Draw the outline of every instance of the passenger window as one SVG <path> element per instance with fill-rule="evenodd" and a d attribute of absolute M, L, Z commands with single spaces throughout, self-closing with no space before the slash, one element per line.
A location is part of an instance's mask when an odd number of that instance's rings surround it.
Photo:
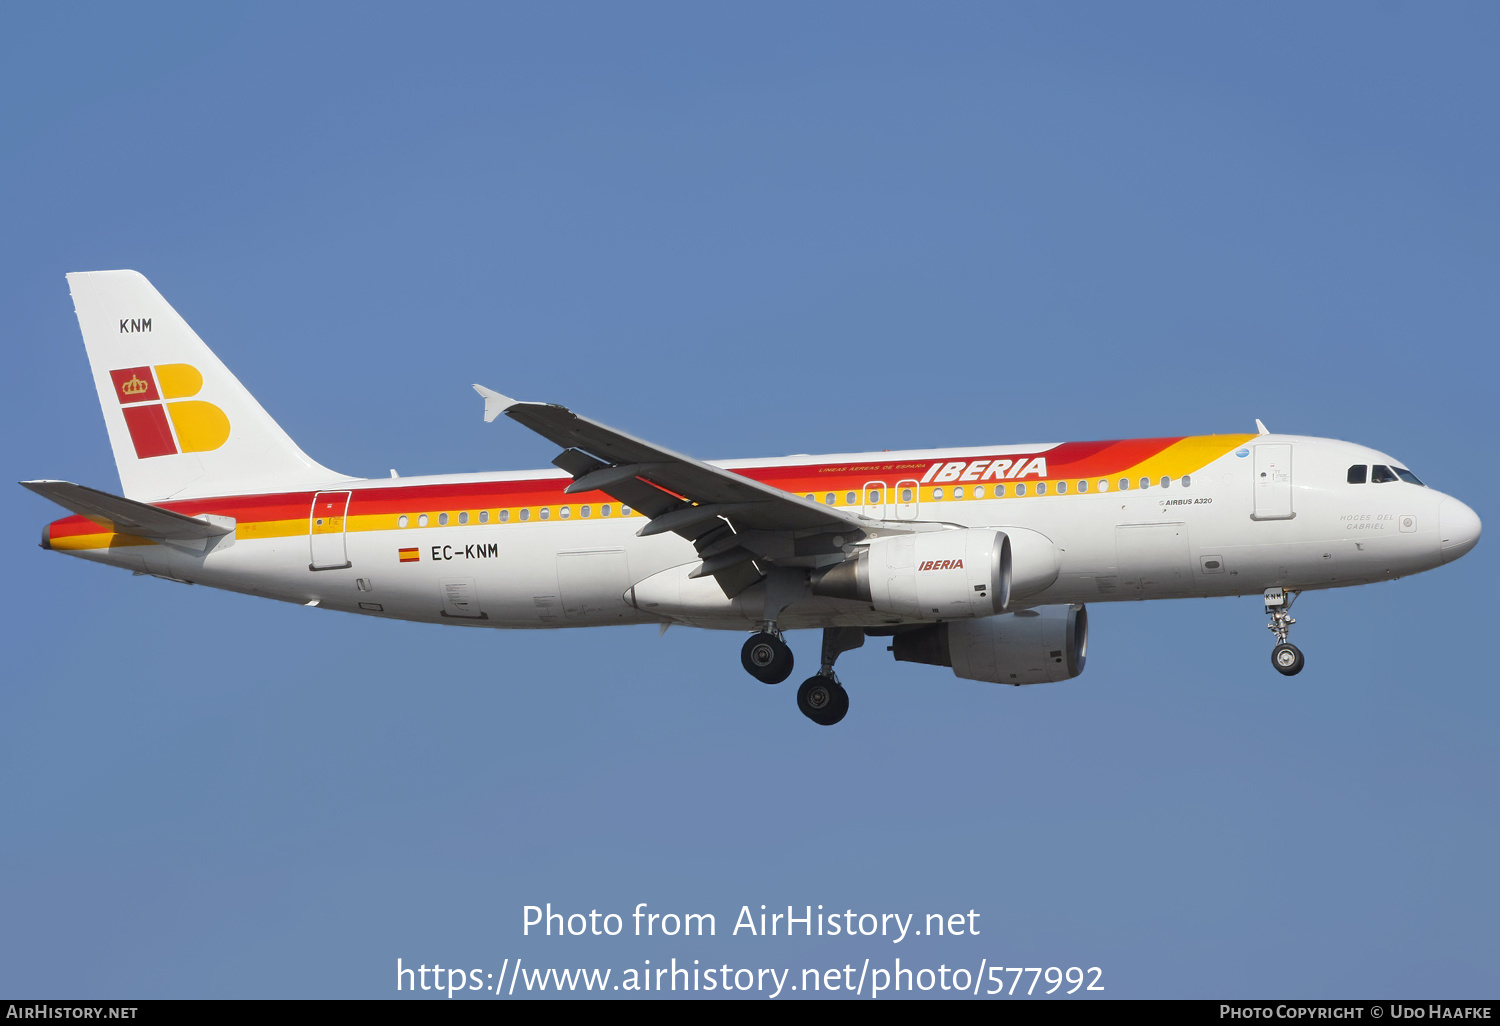
<path fill-rule="evenodd" d="M 520 511 L 519 518 L 522 522 L 528 521 L 530 517 L 530 510 L 524 508 Z"/>
<path fill-rule="evenodd" d="M 1087 492 L 1088 488 L 1088 483 L 1086 480 L 1078 481 L 1077 488 L 1078 492 Z"/>
<path fill-rule="evenodd" d="M 1058 483 L 1057 490 L 1059 494 L 1065 494 L 1067 491 L 1067 481 L 1063 481 Z"/>
<path fill-rule="evenodd" d="M 580 508 L 580 515 L 584 518 L 590 518 L 592 514 L 591 506 L 585 505 Z"/>
<path fill-rule="evenodd" d="M 419 514 L 418 521 L 418 527 L 424 527 L 428 526 L 429 520 L 428 514 Z"/>
<path fill-rule="evenodd" d="M 601 506 L 601 516 L 607 518 L 611 516 L 611 504 L 605 504 Z"/>
<path fill-rule="evenodd" d="M 1150 479 L 1146 477 L 1142 477 L 1139 482 L 1139 487 L 1142 489 L 1146 489 L 1150 487 Z"/>
<path fill-rule="evenodd" d="M 482 510 L 479 514 L 479 522 L 483 524 L 489 522 L 490 515 L 488 510 Z"/>
<path fill-rule="evenodd" d="M 996 485 L 995 494 L 997 498 L 1005 496 L 1006 488 L 1004 485 Z"/>
<path fill-rule="evenodd" d="M 1387 483 L 1399 480 L 1394 473 L 1386 465 L 1373 465 L 1372 483 Z"/>
<path fill-rule="evenodd" d="M 954 499 L 963 499 L 966 490 L 961 486 L 956 486 L 954 489 Z"/>
<path fill-rule="evenodd" d="M 835 493 L 827 493 L 825 496 L 825 504 L 831 506 L 835 505 Z"/>
<path fill-rule="evenodd" d="M 940 500 L 944 498 L 944 489 L 940 487 L 935 487 L 933 490 L 933 500 Z"/>
<path fill-rule="evenodd" d="M 856 493 L 851 491 L 851 492 L 846 493 L 845 504 L 848 505 L 854 505 L 856 502 Z"/>
<path fill-rule="evenodd" d="M 1036 493 L 1039 495 L 1045 495 L 1047 490 L 1047 486 L 1045 482 L 1038 482 L 1036 488 Z"/>
<path fill-rule="evenodd" d="M 499 520 L 502 524 L 508 522 L 510 515 L 510 511 L 507 509 L 502 509 L 499 513 Z"/>
<path fill-rule="evenodd" d="M 1183 475 L 1180 481 L 1181 486 L 1184 488 L 1190 487 L 1191 479 L 1190 475 Z"/>
<path fill-rule="evenodd" d="M 449 521 L 449 514 L 445 512 L 439 514 L 438 520 L 439 526 L 446 526 Z"/>
<path fill-rule="evenodd" d="M 1126 478 L 1121 478 L 1119 481 L 1119 490 L 1124 491 L 1128 490 L 1130 486 L 1129 480 Z"/>
<path fill-rule="evenodd" d="M 1393 467 L 1395 473 L 1404 481 L 1422 487 L 1426 486 L 1411 472 L 1405 468 L 1397 467 Z"/>
<path fill-rule="evenodd" d="M 539 516 L 540 520 L 546 520 L 550 519 L 551 509 L 545 507 L 540 509 Z"/>
<path fill-rule="evenodd" d="M 407 515 L 402 515 L 398 517 L 398 528 L 406 528 L 409 523 L 409 519 Z"/>
<path fill-rule="evenodd" d="M 631 513 L 631 508 L 627 505 L 622 504 L 620 508 L 620 516 L 629 516 Z"/>
<path fill-rule="evenodd" d="M 560 519 L 569 519 L 571 514 L 571 507 L 564 506 L 560 508 L 559 515 Z"/>
<path fill-rule="evenodd" d="M 1021 497 L 1026 495 L 1026 485 L 1023 483 L 1018 483 L 1016 487 L 1016 496 Z"/>
<path fill-rule="evenodd" d="M 1354 465 L 1348 468 L 1346 483 L 1355 484 L 1362 484 L 1367 483 L 1368 466 L 1364 465 Z"/>
<path fill-rule="evenodd" d="M 881 496 L 882 494 L 880 490 L 874 489 L 869 489 L 867 496 L 867 504 L 879 504 L 882 500 Z"/>
<path fill-rule="evenodd" d="M 985 486 L 981 485 L 974 487 L 974 497 L 978 499 L 984 498 L 986 491 Z"/>
<path fill-rule="evenodd" d="M 1098 481 L 1098 490 L 1101 492 L 1107 492 L 1109 489 L 1109 482 L 1105 478 Z"/>
<path fill-rule="evenodd" d="M 904 488 L 901 493 L 901 503 L 910 503 L 912 500 L 912 490 L 909 488 Z"/>
<path fill-rule="evenodd" d="M 1162 488 L 1166 488 L 1170 487 L 1170 476 L 1163 476 L 1160 480 L 1160 485 Z"/>
<path fill-rule="evenodd" d="M 469 520 L 469 516 L 467 511 L 459 512 L 458 519 L 458 524 L 467 524 Z"/>

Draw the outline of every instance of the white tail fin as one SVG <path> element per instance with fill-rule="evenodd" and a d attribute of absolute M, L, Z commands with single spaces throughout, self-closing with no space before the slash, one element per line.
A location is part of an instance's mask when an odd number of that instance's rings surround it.
<path fill-rule="evenodd" d="M 326 469 L 304 454 L 148 281 L 134 270 L 69 273 L 68 279 L 125 496 L 147 502 L 178 497 L 315 489 L 350 479 Z"/>

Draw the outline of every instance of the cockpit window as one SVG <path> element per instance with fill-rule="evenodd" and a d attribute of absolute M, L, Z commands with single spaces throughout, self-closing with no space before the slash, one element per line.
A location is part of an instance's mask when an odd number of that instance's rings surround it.
<path fill-rule="evenodd" d="M 1396 482 L 1398 478 L 1389 467 L 1382 465 L 1374 465 L 1372 479 L 1372 483 L 1383 483 Z"/>
<path fill-rule="evenodd" d="M 1410 471 L 1401 467 L 1395 467 L 1394 470 L 1403 482 L 1425 487 L 1421 481 Z"/>
<path fill-rule="evenodd" d="M 1347 483 L 1354 484 L 1363 484 L 1367 482 L 1368 467 L 1365 465 L 1353 465 L 1348 469 L 1347 476 Z"/>

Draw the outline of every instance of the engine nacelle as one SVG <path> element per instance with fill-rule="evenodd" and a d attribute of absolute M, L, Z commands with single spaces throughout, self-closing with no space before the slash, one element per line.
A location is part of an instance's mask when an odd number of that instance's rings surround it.
<path fill-rule="evenodd" d="M 892 536 L 873 540 L 853 558 L 815 573 L 810 584 L 813 595 L 867 602 L 878 611 L 917 618 L 940 619 L 987 617 L 1004 610 L 1009 601 L 1011 582 L 1011 556 L 1007 534 L 991 529 L 971 528 Z"/>
<path fill-rule="evenodd" d="M 1087 644 L 1087 615 L 1084 605 L 1060 605 L 1028 609 L 980 620 L 966 620 L 921 627 L 894 635 L 892 648 L 895 659 L 951 667 L 958 678 L 1016 685 L 1060 681 L 1077 676 L 1085 667 Z"/>

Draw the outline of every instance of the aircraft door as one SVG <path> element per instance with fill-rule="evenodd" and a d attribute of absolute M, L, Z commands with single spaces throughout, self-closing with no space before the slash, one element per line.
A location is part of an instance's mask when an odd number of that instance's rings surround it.
<path fill-rule="evenodd" d="M 865 484 L 862 493 L 864 515 L 874 519 L 885 519 L 886 499 L 886 486 L 884 482 L 874 481 Z"/>
<path fill-rule="evenodd" d="M 1259 520 L 1292 519 L 1295 515 L 1292 506 L 1292 445 L 1288 443 L 1264 443 L 1253 446 L 1254 508 L 1252 519 Z"/>
<path fill-rule="evenodd" d="M 311 570 L 319 570 L 349 568 L 351 564 L 347 557 L 345 536 L 347 513 L 351 493 L 347 491 L 318 492 L 314 497 L 309 520 Z"/>
<path fill-rule="evenodd" d="M 918 520 L 920 487 L 916 480 L 901 480 L 894 487 L 895 518 L 899 520 Z"/>

